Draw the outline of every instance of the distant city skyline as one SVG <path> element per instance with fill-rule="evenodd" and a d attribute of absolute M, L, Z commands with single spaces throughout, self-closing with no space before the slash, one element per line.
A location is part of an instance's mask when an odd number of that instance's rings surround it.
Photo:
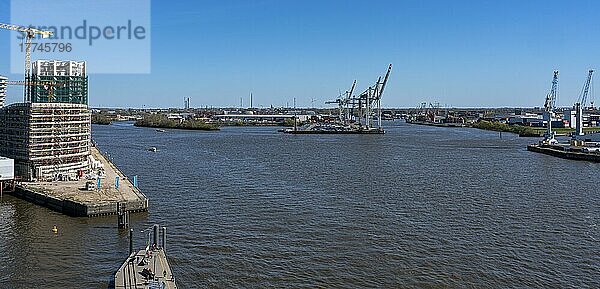
<path fill-rule="evenodd" d="M 600 2 L 594 1 L 378 1 L 376 5 L 369 1 L 263 1 L 180 1 L 176 4 L 152 0 L 151 19 L 151 74 L 90 74 L 90 107 L 111 107 L 158 108 L 183 107 L 183 97 L 191 97 L 191 107 L 239 107 L 241 97 L 247 106 L 253 93 L 253 107 L 289 106 L 296 97 L 297 107 L 336 107 L 324 104 L 349 88 L 356 78 L 359 93 L 385 73 L 388 63 L 394 65 L 390 80 L 382 101 L 383 107 L 416 107 L 422 102 L 438 102 L 444 107 L 541 107 L 550 88 L 553 69 L 560 71 L 558 106 L 569 106 L 576 100 L 589 69 L 600 67 L 597 53 L 600 42 L 600 34 L 594 30 L 594 22 L 600 14 Z M 0 29 L 0 74 L 15 80 L 21 80 L 24 75 L 10 74 L 10 38 L 14 33 Z M 0 23 L 10 23 L 10 1 L 0 0 Z M 22 89 L 9 87 L 7 103 L 22 101 Z M 40 59 L 34 52 L 31 59 Z M 600 101 L 596 92 L 593 100 Z"/>

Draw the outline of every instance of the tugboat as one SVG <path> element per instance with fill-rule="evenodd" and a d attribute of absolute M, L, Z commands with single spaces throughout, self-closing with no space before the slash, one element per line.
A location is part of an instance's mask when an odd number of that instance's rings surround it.
<path fill-rule="evenodd" d="M 154 225 L 151 232 L 149 229 L 142 232 L 148 231 L 148 238 L 146 248 L 136 252 L 133 251 L 133 228 L 129 232 L 129 256 L 114 275 L 114 289 L 134 288 L 155 289 L 176 289 L 175 277 L 173 276 L 165 253 L 166 249 L 166 228 L 162 227 L 162 245 L 158 243 L 159 233 L 159 225 Z M 152 242 L 150 242 L 150 232 L 154 233 L 153 234 Z"/>

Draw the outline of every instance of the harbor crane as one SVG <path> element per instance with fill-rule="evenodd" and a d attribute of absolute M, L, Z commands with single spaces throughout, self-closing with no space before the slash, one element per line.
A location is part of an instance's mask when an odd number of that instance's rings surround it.
<path fill-rule="evenodd" d="M 547 121 L 547 129 L 544 135 L 543 144 L 555 144 L 559 142 L 555 138 L 555 134 L 552 130 L 552 119 L 554 115 L 554 111 L 556 104 L 556 100 L 558 96 L 558 78 L 559 74 L 558 70 L 555 70 L 553 76 L 552 84 L 550 92 L 546 96 L 544 107 L 545 108 L 544 117 Z"/>
<path fill-rule="evenodd" d="M 339 105 L 340 121 L 344 126 L 357 125 L 359 130 L 364 131 L 376 131 L 383 132 L 382 125 L 381 99 L 391 72 L 392 64 L 390 64 L 384 77 L 379 77 L 374 85 L 369 87 L 363 92 L 356 96 L 353 95 L 356 85 L 356 80 L 354 81 L 350 90 L 340 95 L 336 100 L 327 102 L 325 103 L 334 103 Z M 374 130 L 373 121 L 374 113 L 376 113 L 378 120 L 378 128 Z M 346 115 L 342 117 L 342 111 L 345 111 Z"/>
<path fill-rule="evenodd" d="M 350 90 L 345 91 L 344 93 L 339 95 L 339 96 L 336 100 L 332 101 L 327 101 L 326 104 L 338 104 L 339 113 L 339 117 L 340 121 L 345 122 L 349 121 L 350 117 L 350 109 L 348 105 L 353 94 L 356 84 L 356 80 L 354 80 Z"/>
<path fill-rule="evenodd" d="M 365 91 L 355 98 L 359 102 L 353 101 L 354 104 L 358 103 L 359 108 L 361 116 L 361 119 L 364 119 L 364 124 L 367 129 L 372 128 L 373 124 L 372 119 L 372 115 L 375 105 L 377 106 L 378 126 L 381 130 L 381 99 L 391 72 L 392 68 L 392 64 L 390 64 L 386 73 L 383 80 L 379 77 L 374 86 L 368 87 Z M 362 126 L 362 121 L 360 121 L 360 122 Z"/>
<path fill-rule="evenodd" d="M 24 86 L 25 84 L 24 101 L 27 102 L 31 102 L 30 95 L 28 92 L 27 84 L 30 80 L 31 74 L 31 57 L 30 59 L 31 51 L 31 43 L 32 39 L 39 35 L 42 38 L 49 38 L 54 34 L 50 31 L 46 31 L 37 29 L 31 27 L 27 27 L 16 25 L 0 23 L 0 29 L 10 30 L 19 32 L 24 33 L 26 41 L 25 58 L 25 75 Z"/>
<path fill-rule="evenodd" d="M 581 106 L 583 109 L 587 104 L 587 99 L 590 89 L 590 87 L 594 70 L 590 69 L 587 76 L 586 80 L 577 101 Z"/>
<path fill-rule="evenodd" d="M 579 136 L 584 135 L 583 128 L 583 110 L 587 104 L 587 98 L 590 91 L 590 87 L 594 70 L 590 69 L 583 87 L 581 91 L 577 101 L 574 105 L 574 109 L 576 113 L 576 122 L 575 124 L 576 130 L 573 135 L 574 138 L 579 135 Z M 592 100 L 591 105 L 593 109 L 593 102 Z"/>

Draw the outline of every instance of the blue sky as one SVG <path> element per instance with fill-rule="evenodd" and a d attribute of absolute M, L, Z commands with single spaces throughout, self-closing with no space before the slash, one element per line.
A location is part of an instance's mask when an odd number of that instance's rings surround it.
<path fill-rule="evenodd" d="M 152 1 L 151 25 L 151 74 L 90 74 L 90 106 L 110 107 L 181 107 L 185 96 L 191 97 L 192 106 L 239 106 L 241 96 L 247 105 L 252 91 L 255 106 L 282 106 L 296 98 L 299 106 L 325 106 L 324 101 L 335 98 L 340 90 L 348 89 L 355 78 L 361 90 L 375 81 L 391 63 L 395 66 L 382 104 L 391 107 L 412 107 L 423 101 L 458 107 L 541 106 L 549 89 L 553 70 L 561 70 L 559 105 L 570 105 L 575 101 L 589 68 L 600 68 L 600 32 L 596 29 L 600 12 L 599 1 L 358 1 L 296 1 L 265 0 L 255 1 Z M 0 73 L 18 80 L 22 75 L 9 74 L 9 32 L 0 30 Z M 10 22 L 10 0 L 0 0 L 0 22 Z M 9 94 L 9 102 L 18 101 L 22 94 L 13 88 Z"/>

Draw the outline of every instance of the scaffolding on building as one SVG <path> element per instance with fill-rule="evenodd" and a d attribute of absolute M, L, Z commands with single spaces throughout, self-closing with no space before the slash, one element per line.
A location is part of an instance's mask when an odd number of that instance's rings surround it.
<path fill-rule="evenodd" d="M 15 159 L 15 173 L 26 181 L 37 180 L 62 180 L 76 178 L 89 170 L 91 138 L 91 115 L 87 105 L 88 101 L 88 89 L 85 62 L 48 60 L 39 60 L 32 63 L 32 75 L 29 81 L 25 83 L 8 81 L 8 84 L 24 85 L 28 101 L 10 105 L 0 109 L 0 142 L 0 154 Z"/>
<path fill-rule="evenodd" d="M 27 97 L 31 102 L 38 103 L 47 103 L 52 102 L 59 103 L 88 104 L 88 79 L 86 73 L 86 64 L 82 61 L 39 60 L 32 63 L 32 74 L 29 85 L 25 88 L 27 92 Z M 47 85 L 50 83 L 54 85 Z"/>
<path fill-rule="evenodd" d="M 88 169 L 90 151 L 91 115 L 86 105 L 63 103 L 18 103 L 9 106 L 0 111 L 0 120 L 5 124 L 0 130 L 0 155 L 8 155 L 16 160 L 15 168 L 16 174 L 27 180 L 38 179 L 50 180 L 72 178 L 79 170 L 84 171 Z"/>
<path fill-rule="evenodd" d="M 6 93 L 7 85 L 8 81 L 7 77 L 3 76 L 0 75 L 0 108 L 4 107 L 6 99 L 7 94 Z"/>

